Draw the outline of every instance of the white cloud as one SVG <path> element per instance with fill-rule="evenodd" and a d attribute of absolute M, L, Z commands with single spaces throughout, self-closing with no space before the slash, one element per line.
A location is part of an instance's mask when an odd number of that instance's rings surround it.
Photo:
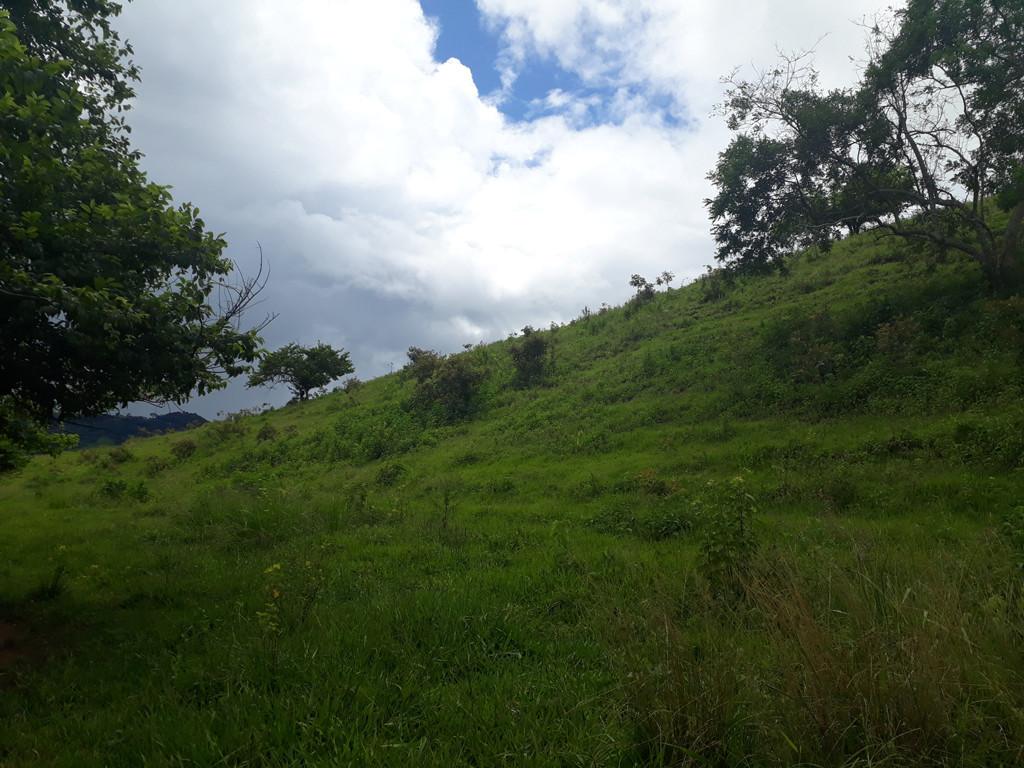
<path fill-rule="evenodd" d="M 848 58 L 863 52 L 863 30 L 855 24 L 887 7 L 878 0 L 848 0 L 840 5 L 807 0 L 731 0 L 727 2 L 654 0 L 476 0 L 492 27 L 503 31 L 507 47 L 505 62 L 513 69 L 531 55 L 554 58 L 566 70 L 576 72 L 587 81 L 642 83 L 675 96 L 681 105 L 690 105 L 696 117 L 703 117 L 720 96 L 717 79 L 739 66 L 767 67 L 776 60 L 775 50 L 802 51 L 815 48 L 825 84 L 845 85 L 855 74 Z"/>
<path fill-rule="evenodd" d="M 219 0 L 215 6 L 198 0 L 128 4 L 121 25 L 144 69 L 132 132 L 154 181 L 174 185 L 176 199 L 196 202 L 212 230 L 227 230 L 232 258 L 251 266 L 259 240 L 273 268 L 267 307 L 281 316 L 267 331 L 268 345 L 320 339 L 349 348 L 362 378 L 377 375 L 409 344 L 452 350 L 465 343 L 497 338 L 524 325 L 571 319 L 583 305 L 624 300 L 630 273 L 694 275 L 713 259 L 702 200 L 710 191 L 704 178 L 727 137 L 719 121 L 703 119 L 720 92 L 717 77 L 737 64 L 773 62 L 772 44 L 806 48 L 825 31 L 834 31 L 821 51 L 830 68 L 858 49 L 859 31 L 845 20 L 875 9 L 875 0 L 855 0 L 839 12 L 814 0 L 771 5 L 761 0 L 726 3 L 661 0 L 477 0 L 491 23 L 504 30 L 510 76 L 530 56 L 552 57 L 593 86 L 613 86 L 599 99 L 609 122 L 594 124 L 595 95 L 552 90 L 531 122 L 511 122 L 474 87 L 472 75 L 458 60 L 434 61 L 435 27 L 414 0 Z M 653 95 L 674 98 L 674 111 L 697 116 L 692 124 L 666 120 Z"/>

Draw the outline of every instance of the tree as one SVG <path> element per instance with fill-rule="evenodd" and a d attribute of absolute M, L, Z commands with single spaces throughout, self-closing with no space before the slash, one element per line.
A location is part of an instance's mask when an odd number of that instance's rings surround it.
<path fill-rule="evenodd" d="M 720 261 L 743 267 L 771 265 L 794 249 L 815 245 L 826 249 L 845 230 L 855 232 L 866 226 L 967 254 L 979 263 L 995 288 L 1019 259 L 1024 206 L 1024 117 L 1024 5 L 1007 0 L 910 0 L 906 8 L 870 27 L 866 61 L 859 86 L 823 92 L 806 55 L 784 57 L 776 67 L 747 82 L 731 76 L 723 111 L 735 136 L 708 177 L 719 191 L 707 201 Z M 993 217 L 993 203 L 1005 216 Z"/>
<path fill-rule="evenodd" d="M 410 346 L 407 355 L 410 362 L 402 369 L 415 380 L 410 405 L 428 418 L 434 418 L 438 423 L 448 424 L 469 418 L 476 412 L 480 405 L 481 388 L 490 375 L 490 371 L 478 369 L 467 354 L 449 356 L 433 351 Z"/>
<path fill-rule="evenodd" d="M 510 356 L 515 370 L 514 385 L 523 389 L 543 383 L 552 368 L 552 344 L 530 326 L 526 326 L 523 330 L 523 342 L 510 344 L 509 349 Z"/>
<path fill-rule="evenodd" d="M 430 378 L 447 357 L 433 350 L 426 350 L 410 345 L 407 354 L 409 362 L 403 367 L 403 371 L 420 383 Z"/>
<path fill-rule="evenodd" d="M 347 352 L 335 350 L 328 344 L 319 343 L 311 349 L 292 343 L 267 354 L 260 360 L 257 370 L 249 377 L 247 386 L 252 387 L 282 383 L 289 387 L 297 400 L 306 401 L 312 391 L 325 387 L 333 381 L 354 371 Z"/>
<path fill-rule="evenodd" d="M 225 379 L 245 371 L 258 354 L 262 326 L 243 330 L 240 318 L 264 286 L 263 277 L 228 282 L 234 265 L 222 255 L 225 240 L 208 232 L 193 205 L 173 206 L 168 188 L 151 183 L 138 166 L 140 154 L 131 148 L 123 115 L 138 72 L 127 58 L 131 52 L 109 25 L 121 6 L 106 0 L 18 0 L 0 12 L 0 329 L 4 343 L 0 355 L 0 470 L 17 465 L 27 451 L 60 449 L 60 441 L 45 434 L 52 420 L 95 415 L 134 401 L 179 402 L 225 385 Z"/>

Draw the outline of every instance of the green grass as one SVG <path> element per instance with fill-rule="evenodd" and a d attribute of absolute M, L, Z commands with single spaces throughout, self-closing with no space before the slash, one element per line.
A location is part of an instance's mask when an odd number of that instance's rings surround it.
<path fill-rule="evenodd" d="M 415 382 L 399 373 L 286 409 L 32 463 L 0 488 L 0 766 L 213 765 L 563 766 L 1006 765 L 1024 760 L 1021 564 L 1024 559 L 1024 406 L 1021 398 L 1024 307 L 1018 298 L 989 296 L 974 265 L 957 259 L 925 258 L 864 236 L 839 243 L 831 256 L 794 259 L 788 275 L 725 279 L 721 275 L 543 332 L 554 361 L 538 386 L 521 387 L 506 340 L 463 353 L 470 364 L 485 371 L 470 420 L 451 423 L 413 400 Z"/>

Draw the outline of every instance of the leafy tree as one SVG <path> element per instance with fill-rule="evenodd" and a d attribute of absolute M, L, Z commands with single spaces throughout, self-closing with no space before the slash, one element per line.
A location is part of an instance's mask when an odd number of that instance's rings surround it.
<path fill-rule="evenodd" d="M 422 413 L 442 423 L 452 423 L 471 417 L 479 406 L 481 390 L 490 373 L 474 366 L 469 356 L 464 354 L 448 356 L 433 351 L 410 347 L 408 353 L 409 361 L 404 370 L 408 371 L 416 381 L 411 399 L 411 405 Z"/>
<path fill-rule="evenodd" d="M 666 285 L 675 276 L 668 272 L 663 272 L 661 277 L 657 277 L 655 283 L 649 282 L 646 278 L 638 274 L 631 275 L 629 285 L 637 290 L 625 307 L 625 317 L 632 317 L 646 304 L 654 300 L 656 296 L 656 286 Z"/>
<path fill-rule="evenodd" d="M 410 345 L 407 354 L 409 361 L 403 369 L 406 374 L 412 376 L 416 381 L 421 383 L 431 377 L 441 363 L 445 360 L 446 356 L 433 350 L 426 350 Z"/>
<path fill-rule="evenodd" d="M 526 326 L 523 330 L 523 341 L 509 345 L 510 355 L 516 372 L 514 382 L 515 386 L 526 388 L 532 386 L 541 384 L 551 369 L 552 344 L 530 326 Z"/>
<path fill-rule="evenodd" d="M 168 188 L 151 183 L 138 166 L 140 154 L 131 149 L 123 116 L 137 71 L 127 58 L 130 52 L 109 25 L 121 6 L 104 0 L 18 0 L 0 11 L 0 328 L 4 342 L 0 356 L 0 470 L 17 465 L 27 451 L 60 449 L 62 441 L 44 432 L 53 420 L 98 414 L 133 401 L 181 401 L 223 386 L 226 378 L 242 373 L 258 355 L 260 328 L 242 329 L 240 316 L 262 288 L 261 278 L 228 283 L 233 264 L 221 255 L 226 241 L 208 232 L 193 205 L 173 207 Z"/>
<path fill-rule="evenodd" d="M 655 296 L 655 289 L 654 284 L 650 283 L 642 276 L 638 274 L 632 274 L 629 284 L 636 289 L 636 293 L 633 299 L 640 303 L 652 300 Z"/>
<path fill-rule="evenodd" d="M 289 387 L 297 400 L 306 401 L 313 390 L 325 387 L 331 382 L 354 371 L 347 352 L 335 350 L 328 344 L 320 343 L 310 348 L 291 343 L 273 352 L 267 354 L 260 360 L 257 370 L 249 377 L 247 386 L 252 387 L 282 383 Z"/>
<path fill-rule="evenodd" d="M 770 265 L 794 249 L 816 244 L 824 249 L 845 230 L 855 232 L 867 225 L 900 236 L 963 252 L 978 261 L 996 288 L 1019 257 L 1024 207 L 1024 65 L 1024 5 L 1007 0 L 910 0 L 906 8 L 872 27 L 863 74 L 859 86 L 823 92 L 806 55 L 784 57 L 776 67 L 747 82 L 732 76 L 723 111 L 735 136 L 709 176 L 718 194 L 705 202 L 712 219 L 719 261 L 746 267 Z M 992 200 L 1007 216 L 994 218 Z"/>

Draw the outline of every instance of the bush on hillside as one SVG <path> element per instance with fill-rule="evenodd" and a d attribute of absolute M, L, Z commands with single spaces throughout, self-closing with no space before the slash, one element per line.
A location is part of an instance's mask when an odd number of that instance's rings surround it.
<path fill-rule="evenodd" d="M 481 404 L 481 390 L 485 381 L 491 376 L 489 371 L 475 367 L 469 357 L 464 354 L 428 362 L 430 374 L 417 380 L 410 403 L 414 410 L 431 419 L 443 424 L 449 424 L 469 418 L 477 411 Z"/>
<path fill-rule="evenodd" d="M 509 350 L 515 370 L 514 387 L 525 388 L 541 384 L 552 369 L 552 344 L 529 326 L 523 329 L 524 337 L 521 342 L 510 345 Z"/>

